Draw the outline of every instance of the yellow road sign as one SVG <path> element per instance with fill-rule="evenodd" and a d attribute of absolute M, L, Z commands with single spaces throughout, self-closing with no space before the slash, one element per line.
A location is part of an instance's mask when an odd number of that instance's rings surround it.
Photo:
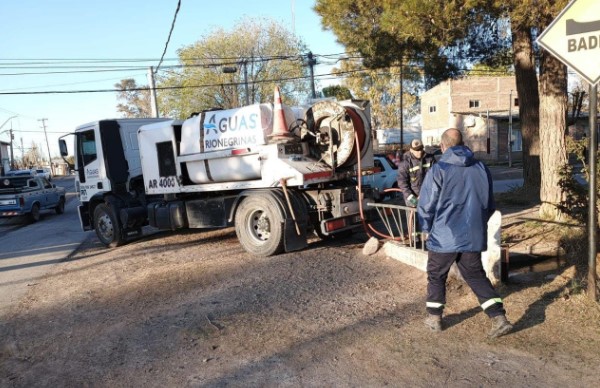
<path fill-rule="evenodd" d="M 537 40 L 538 44 L 550 52 L 560 60 L 575 71 L 592 85 L 597 84 L 600 79 L 600 0 L 572 0 L 565 8 L 543 32 Z"/>

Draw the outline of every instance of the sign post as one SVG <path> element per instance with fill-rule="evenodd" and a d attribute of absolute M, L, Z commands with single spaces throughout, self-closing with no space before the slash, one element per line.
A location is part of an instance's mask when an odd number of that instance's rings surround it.
<path fill-rule="evenodd" d="M 591 166 L 590 173 L 589 190 L 588 243 L 588 294 L 591 299 L 597 301 L 597 290 L 596 283 L 597 279 L 596 268 L 596 238 L 597 212 L 596 208 L 597 188 L 596 170 L 597 158 L 596 159 L 597 151 L 597 84 L 590 87 L 590 119 L 589 154 L 589 162 Z"/>
<path fill-rule="evenodd" d="M 540 36 L 537 40 L 538 44 L 576 72 L 589 83 L 590 100 L 589 121 L 589 151 L 590 177 L 589 183 L 588 250 L 588 295 L 592 300 L 597 301 L 596 247 L 597 227 L 597 209 L 596 205 L 597 191 L 596 166 L 597 158 L 597 84 L 600 79 L 600 19 L 600 0 L 572 0 Z"/>

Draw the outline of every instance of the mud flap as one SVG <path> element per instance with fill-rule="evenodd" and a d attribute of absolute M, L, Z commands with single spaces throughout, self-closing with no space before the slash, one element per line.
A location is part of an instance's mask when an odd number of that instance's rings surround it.
<path fill-rule="evenodd" d="M 286 252 L 297 251 L 305 248 L 308 246 L 306 232 L 306 223 L 302 222 L 298 222 L 298 226 L 300 230 L 300 235 L 298 235 L 295 224 L 294 220 L 290 218 L 286 218 L 284 221 L 284 248 Z"/>

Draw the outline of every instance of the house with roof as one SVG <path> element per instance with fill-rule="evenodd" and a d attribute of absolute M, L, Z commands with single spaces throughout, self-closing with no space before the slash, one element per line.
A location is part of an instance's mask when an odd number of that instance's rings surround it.
<path fill-rule="evenodd" d="M 457 79 L 448 79 L 422 94 L 421 99 L 422 139 L 425 145 L 439 145 L 442 133 L 448 128 L 454 127 L 461 130 L 466 145 L 470 147 L 478 159 L 499 162 L 520 160 L 522 156 L 522 141 L 519 118 L 519 104 L 514 76 L 504 76 L 500 77 L 468 77 Z"/>

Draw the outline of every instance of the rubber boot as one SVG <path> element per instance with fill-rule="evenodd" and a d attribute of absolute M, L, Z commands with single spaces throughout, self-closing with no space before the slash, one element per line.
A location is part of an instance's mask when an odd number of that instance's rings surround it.
<path fill-rule="evenodd" d="M 496 338 L 506 334 L 513 329 L 513 325 L 508 321 L 505 315 L 499 315 L 491 318 L 492 322 L 492 327 L 488 335 L 491 338 Z"/>
<path fill-rule="evenodd" d="M 424 321 L 425 326 L 429 328 L 431 331 L 436 332 L 441 332 L 442 330 L 442 317 L 441 315 L 437 315 L 429 314 L 427 318 Z"/>

